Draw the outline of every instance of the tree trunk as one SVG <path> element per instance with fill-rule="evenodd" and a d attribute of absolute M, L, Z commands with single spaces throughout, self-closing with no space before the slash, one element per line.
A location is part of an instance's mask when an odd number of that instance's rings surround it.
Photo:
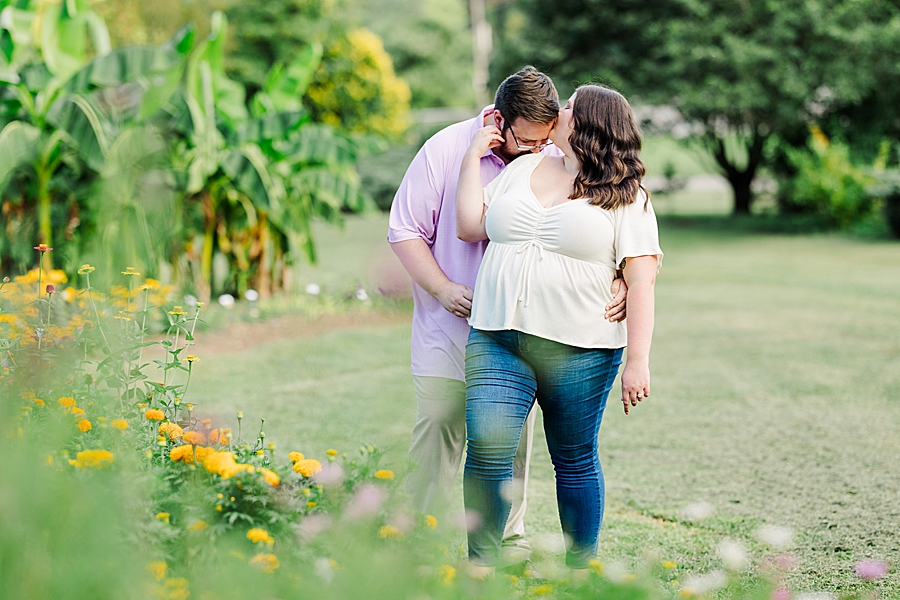
<path fill-rule="evenodd" d="M 470 17 L 473 45 L 473 73 L 472 84 L 477 106 L 481 108 L 490 102 L 490 94 L 488 89 L 489 77 L 489 62 L 492 44 L 492 32 L 491 27 L 486 18 L 486 11 L 485 0 L 469 0 Z"/>
<path fill-rule="evenodd" d="M 745 168 L 740 168 L 728 154 L 723 139 L 711 135 L 707 138 L 709 149 L 732 188 L 733 194 L 733 215 L 750 215 L 754 198 L 752 184 L 762 159 L 766 137 L 755 133 L 749 140 L 746 146 L 748 159 Z"/>
<path fill-rule="evenodd" d="M 260 250 L 258 259 L 257 284 L 257 290 L 261 298 L 269 298 L 271 295 L 271 272 L 273 268 L 273 262 L 269 252 L 270 248 L 269 227 L 266 212 L 260 211 L 258 217 L 259 240 Z"/>
<path fill-rule="evenodd" d="M 50 183 L 51 174 L 42 163 L 37 171 L 37 209 L 38 231 L 38 242 L 46 245 L 52 247 L 52 200 L 49 187 Z M 48 271 L 52 269 L 52 254 L 46 253 L 43 265 Z"/>

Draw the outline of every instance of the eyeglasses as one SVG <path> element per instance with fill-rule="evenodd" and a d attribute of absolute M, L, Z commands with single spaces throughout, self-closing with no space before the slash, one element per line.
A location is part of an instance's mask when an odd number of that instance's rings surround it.
<path fill-rule="evenodd" d="M 531 145 L 524 145 L 519 142 L 511 126 L 507 122 L 507 128 L 510 132 L 516 145 L 518 150 L 523 151 L 529 151 L 540 150 L 544 148 L 553 144 L 553 142 L 549 140 L 537 144 Z"/>

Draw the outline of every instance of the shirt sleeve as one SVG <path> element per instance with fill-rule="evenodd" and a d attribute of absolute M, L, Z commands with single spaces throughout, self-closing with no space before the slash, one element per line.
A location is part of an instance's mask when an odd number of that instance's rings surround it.
<path fill-rule="evenodd" d="M 392 243 L 406 241 L 412 239 L 423 239 L 430 247 L 434 243 L 437 223 L 443 198 L 444 174 L 431 146 L 426 142 L 416 155 L 408 168 L 392 202 L 389 220 L 388 242 Z"/>
<path fill-rule="evenodd" d="M 658 268 L 661 266 L 663 255 L 659 242 L 658 226 L 653 208 L 644 190 L 640 189 L 636 200 L 632 203 L 618 208 L 619 213 L 617 223 L 615 244 L 616 258 L 616 264 L 621 268 L 626 258 L 649 255 L 656 255 L 658 262 Z"/>

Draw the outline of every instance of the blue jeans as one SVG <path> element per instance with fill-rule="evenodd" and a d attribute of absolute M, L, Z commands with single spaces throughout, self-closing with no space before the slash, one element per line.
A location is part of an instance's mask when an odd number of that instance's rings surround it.
<path fill-rule="evenodd" d="M 587 349 L 574 347 L 515 331 L 481 331 L 472 329 L 466 351 L 466 416 L 468 445 L 464 479 L 465 510 L 474 518 L 468 537 L 470 562 L 491 567 L 497 564 L 502 534 L 509 514 L 514 457 L 524 423 L 535 398 L 542 409 L 545 433 L 556 475 L 557 500 L 562 528 L 567 542 L 566 564 L 573 568 L 586 568 L 596 552 L 604 505 L 604 480 L 597 450 L 598 434 L 607 399 L 621 363 L 622 349 Z"/>

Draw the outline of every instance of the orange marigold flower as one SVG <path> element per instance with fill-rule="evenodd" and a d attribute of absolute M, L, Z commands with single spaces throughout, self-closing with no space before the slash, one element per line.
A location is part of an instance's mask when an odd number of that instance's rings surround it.
<path fill-rule="evenodd" d="M 338 451 L 334 449 L 329 449 L 325 451 L 327 455 L 332 458 L 336 457 L 338 455 Z"/>
<path fill-rule="evenodd" d="M 85 411 L 79 407 L 75 406 L 74 406 L 69 410 L 72 414 L 77 416 L 82 417 L 86 415 Z"/>
<path fill-rule="evenodd" d="M 148 409 L 145 413 L 145 418 L 149 420 L 153 420 L 162 421 L 165 419 L 165 414 L 162 410 L 158 409 Z"/>
<path fill-rule="evenodd" d="M 266 468 L 262 468 L 261 471 L 264 480 L 272 487 L 277 487 L 280 483 L 280 477 L 274 472 Z"/>
<path fill-rule="evenodd" d="M 39 398 L 35 398 L 33 401 L 36 405 L 42 407 L 46 405 L 44 400 L 43 400 Z"/>
<path fill-rule="evenodd" d="M 75 401 L 74 397 L 61 397 L 58 399 L 58 403 L 65 408 L 71 408 L 75 406 Z"/>
<path fill-rule="evenodd" d="M 249 529 L 246 536 L 251 542 L 256 543 L 266 542 L 267 543 L 274 540 L 268 531 L 259 528 Z"/>
<path fill-rule="evenodd" d="M 86 419 L 80 419 L 77 426 L 79 430 L 84 433 L 88 432 L 92 429 L 92 425 L 90 421 Z"/>
<path fill-rule="evenodd" d="M 120 419 L 115 419 L 110 422 L 110 425 L 117 430 L 124 431 L 128 429 L 129 425 L 127 420 L 119 418 Z"/>
<path fill-rule="evenodd" d="M 222 452 L 212 451 L 201 461 L 206 471 L 220 475 L 224 479 L 228 479 L 241 472 L 246 471 L 252 471 L 253 467 L 250 465 L 237 463 L 234 458 L 234 454 L 230 452 Z"/>
<path fill-rule="evenodd" d="M 206 436 L 202 432 L 192 431 L 188 431 L 183 434 L 182 438 L 184 442 L 191 444 L 197 445 L 201 445 L 206 443 Z"/>
<path fill-rule="evenodd" d="M 432 515 L 427 515 L 424 522 L 426 526 L 432 529 L 436 529 L 438 522 L 437 518 Z"/>
<path fill-rule="evenodd" d="M 219 439 L 219 429 L 214 429 L 209 432 L 208 441 L 211 444 L 218 444 L 220 440 Z"/>
<path fill-rule="evenodd" d="M 318 460 L 312 459 L 302 459 L 294 463 L 293 470 L 305 477 L 309 477 L 322 470 L 322 465 Z"/>
<path fill-rule="evenodd" d="M 169 440 L 174 441 L 184 435 L 182 428 L 178 424 L 170 422 L 163 422 L 159 424 L 158 431 L 159 435 L 168 437 Z"/>
<path fill-rule="evenodd" d="M 186 464 L 193 464 L 195 455 L 198 461 L 202 463 L 206 457 L 215 452 L 212 448 L 200 446 L 194 446 L 187 444 L 170 449 L 170 458 L 175 462 L 183 462 Z"/>
<path fill-rule="evenodd" d="M 275 555 L 270 553 L 268 554 L 260 554 L 251 559 L 250 564 L 262 570 L 267 573 L 272 573 L 281 565 Z"/>
<path fill-rule="evenodd" d="M 386 480 L 390 480 L 394 479 L 394 472 L 390 470 L 383 469 L 376 471 L 375 476 L 376 478 Z"/>
<path fill-rule="evenodd" d="M 295 452 L 290 452 L 288 455 L 289 460 L 290 460 L 295 463 L 305 458 L 303 454 L 299 452 L 293 451 Z"/>

